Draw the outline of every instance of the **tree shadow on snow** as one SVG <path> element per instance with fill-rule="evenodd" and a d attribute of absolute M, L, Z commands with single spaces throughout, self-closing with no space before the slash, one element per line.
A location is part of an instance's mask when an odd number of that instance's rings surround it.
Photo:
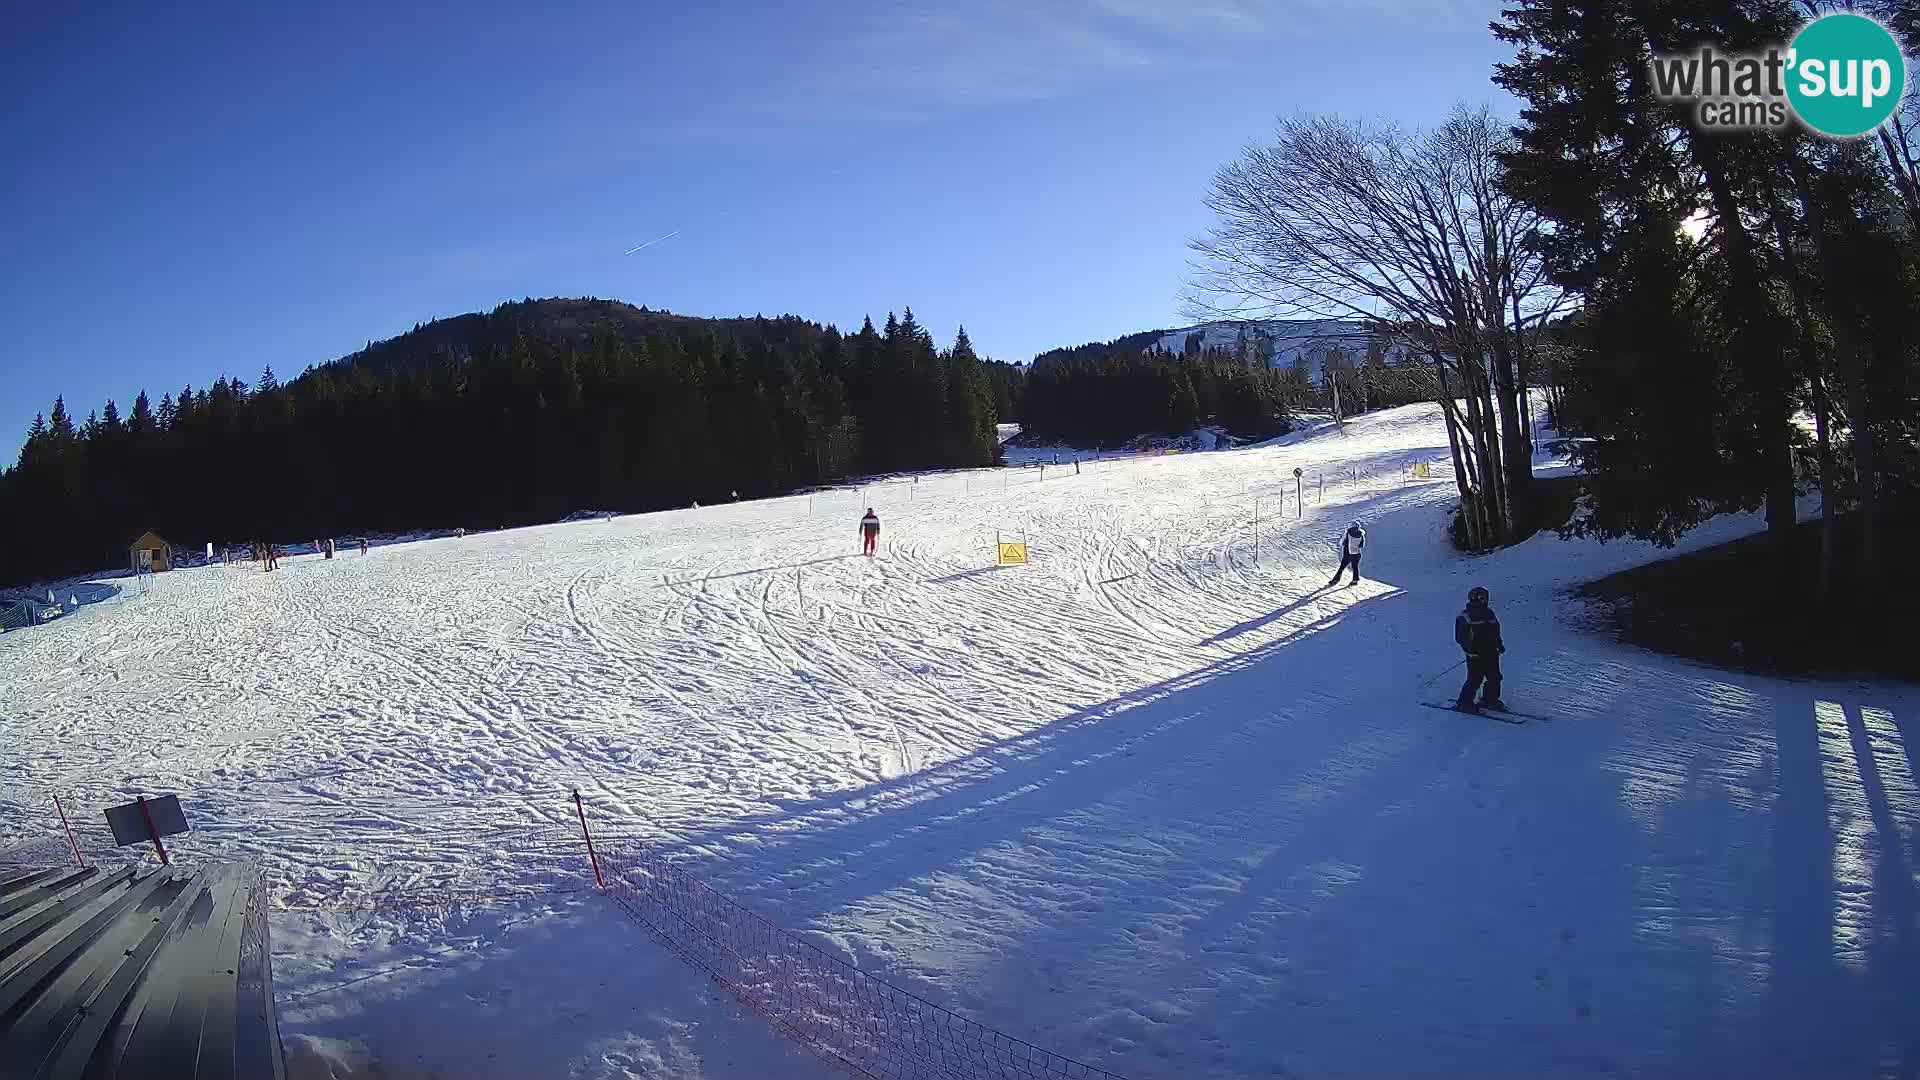
<path fill-rule="evenodd" d="M 277 960 L 275 990 L 291 1080 L 318 1080 L 338 1074 L 374 1080 L 507 1080 L 565 1076 L 581 1080 L 622 1080 L 637 1075 L 698 1076 L 714 1068 L 729 1076 L 774 1076 L 826 1080 L 837 1074 L 763 1025 L 701 973 L 656 944 L 646 931 L 600 896 L 555 909 L 486 910 L 457 925 L 423 927 L 426 939 L 447 943 L 427 953 L 413 937 L 340 942 L 340 966 L 306 967 Z M 339 937 L 340 929 L 282 914 L 274 933 L 317 932 L 323 940 Z"/>
<path fill-rule="evenodd" d="M 972 850 L 1020 830 L 1031 815 L 1045 816 L 1150 773 L 1168 738 L 1189 749 L 1237 738 L 1247 702 L 1240 697 L 1254 685 L 1265 709 L 1285 708 L 1286 684 L 1315 685 L 1289 703 L 1297 708 L 1325 702 L 1320 669 L 1342 651 L 1345 630 L 1376 596 L 1306 625 L 1260 647 L 1084 708 L 1025 734 L 989 743 L 956 760 L 868 786 L 791 804 L 781 813 L 731 821 L 704 832 L 682 834 L 675 846 L 704 860 L 701 872 L 727 879 L 729 866 L 740 865 L 746 878 L 731 887 L 797 897 L 790 886 L 762 888 L 769 868 L 811 879 L 801 890 L 817 899 L 806 917 L 834 908 L 842 895 L 823 893 L 824 879 L 813 875 L 838 865 L 859 876 L 855 889 L 897 883 L 918 875 L 924 847 L 908 838 L 923 833 L 941 841 L 940 851 Z"/>
<path fill-rule="evenodd" d="M 995 565 L 962 571 L 936 578 L 926 579 L 921 583 L 929 585 L 947 584 L 993 574 L 1003 571 L 1008 568 L 1000 565 Z"/>
<path fill-rule="evenodd" d="M 706 575 L 696 575 L 677 580 L 665 581 L 649 587 L 656 589 L 700 584 L 707 581 L 721 580 L 776 572 L 788 569 L 795 569 L 862 557 L 857 551 L 841 555 L 825 557 L 793 563 Z"/>
<path fill-rule="evenodd" d="M 986 1022 L 1103 1062 L 1136 1077 L 1162 1053 L 1182 1056 L 1169 1075 L 1238 1076 L 1285 1070 L 1532 1076 L 1554 1071 L 1769 1076 L 1920 1070 L 1920 954 L 1911 845 L 1920 822 L 1911 718 L 1849 690 L 1711 672 L 1639 658 L 1559 631 L 1527 643 L 1526 680 L 1554 702 L 1555 721 L 1518 726 L 1418 708 L 1381 643 L 1406 611 L 1358 604 L 1255 650 L 1112 699 L 930 770 L 681 838 L 691 871 L 795 927 L 860 928 L 932 923 L 919 948 L 900 940 L 883 966 L 912 981 L 914 955 L 973 971 L 958 1006 Z M 1452 598 L 1425 600 L 1439 636 L 1451 628 Z"/>
<path fill-rule="evenodd" d="M 1202 645 L 1215 645 L 1227 640 L 1265 627 L 1283 619 L 1301 608 L 1330 597 L 1330 587 L 1314 590 L 1285 606 L 1255 618 L 1244 621 L 1203 640 Z"/>

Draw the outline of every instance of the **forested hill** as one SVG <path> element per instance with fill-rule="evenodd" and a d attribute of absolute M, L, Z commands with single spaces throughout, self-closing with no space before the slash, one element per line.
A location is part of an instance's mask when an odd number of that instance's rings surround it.
<path fill-rule="evenodd" d="M 474 312 L 418 324 L 409 332 L 367 346 L 326 366 L 349 365 L 386 370 L 410 370 L 431 363 L 444 352 L 466 360 L 497 347 L 510 346 L 522 333 L 559 347 L 587 348 L 602 336 L 638 344 L 651 334 L 692 335 L 708 333 L 759 335 L 758 328 L 770 322 L 786 324 L 804 333 L 823 335 L 827 327 L 792 316 L 714 318 L 682 315 L 600 298 L 530 298 L 501 305 L 490 312 Z"/>
<path fill-rule="evenodd" d="M 127 543 L 149 528 L 183 547 L 261 539 L 283 542 L 355 532 L 453 526 L 486 527 L 551 521 L 579 509 L 642 510 L 772 494 L 842 477 L 901 469 L 989 465 L 997 452 L 994 427 L 999 411 L 1015 412 L 1022 371 L 977 357 L 965 334 L 941 348 L 908 311 L 850 334 L 794 316 L 701 320 L 598 299 L 530 300 L 427 324 L 280 383 L 269 366 L 253 383 L 223 377 L 204 387 L 146 388 L 124 408 L 111 400 L 81 421 L 62 399 L 34 423 L 17 464 L 0 476 L 0 520 L 32 525 L 0 531 L 0 584 L 124 565 Z"/>
<path fill-rule="evenodd" d="M 1129 356 L 1152 351 L 1160 339 L 1173 331 L 1165 329 L 1144 331 L 1126 335 L 1107 342 L 1096 342 L 1070 347 L 1055 348 L 1036 355 L 1033 362 L 1037 365 L 1050 361 L 1093 360 L 1104 360 L 1113 355 Z"/>
<path fill-rule="evenodd" d="M 1022 386 L 1021 417 L 1024 438 L 1041 442 L 1058 440 L 1081 446 L 1118 446 L 1144 434 L 1183 434 L 1200 425 L 1215 425 L 1241 437 L 1264 438 L 1283 433 L 1290 428 L 1290 403 L 1305 392 L 1294 373 L 1252 366 L 1212 349 L 1192 357 L 1161 351 L 1159 341 L 1173 331 L 1152 329 L 1108 341 L 1050 350 L 1035 357 Z"/>

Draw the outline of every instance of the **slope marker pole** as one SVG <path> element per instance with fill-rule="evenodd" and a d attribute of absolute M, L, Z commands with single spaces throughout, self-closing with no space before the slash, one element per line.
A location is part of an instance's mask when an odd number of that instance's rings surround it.
<path fill-rule="evenodd" d="M 87 864 L 78 847 L 72 828 L 56 793 L 53 800 L 60 818 L 76 862 L 82 868 L 86 868 Z"/>
<path fill-rule="evenodd" d="M 583 800 L 576 787 L 572 796 L 583 833 L 597 886 L 604 891 L 606 887 L 584 814 Z"/>
<path fill-rule="evenodd" d="M 160 861 L 163 866 L 169 865 L 169 858 L 144 796 L 144 794 L 137 797 L 137 803 L 154 845 Z"/>

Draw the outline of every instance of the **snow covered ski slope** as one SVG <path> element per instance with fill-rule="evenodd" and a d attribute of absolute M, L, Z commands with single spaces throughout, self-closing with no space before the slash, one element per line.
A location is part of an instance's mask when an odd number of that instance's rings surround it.
<path fill-rule="evenodd" d="M 992 1026 L 1129 1077 L 1597 1076 L 1896 1076 L 1920 1073 L 1920 686 L 1792 682 L 1721 672 L 1628 648 L 1574 628 L 1564 587 L 1659 555 L 1639 544 L 1567 544 L 1547 535 L 1485 559 L 1460 558 L 1442 536 L 1450 481 L 1406 482 L 1404 464 L 1446 458 L 1437 411 L 1413 406 L 1252 449 L 942 476 L 834 493 L 488 534 L 285 562 L 276 574 L 214 569 L 160 575 L 150 595 L 0 638 L 0 841 L 49 831 L 46 797 L 95 809 L 135 792 L 180 791 L 196 827 L 181 851 L 239 856 L 270 868 L 286 908 L 274 925 L 286 1028 L 315 1046 L 358 1038 L 397 1076 L 819 1076 L 589 895 L 453 919 L 325 914 L 410 885 L 502 891 L 574 884 L 529 837 L 565 836 L 577 787 L 599 823 L 670 847 L 690 872 L 867 968 Z M 1457 689 L 1451 620 L 1471 584 L 1487 585 L 1506 632 L 1507 701 L 1548 718 L 1517 725 L 1421 707 Z M 1370 532 L 1358 587 L 1326 589 L 1339 530 L 1358 517 Z M 1026 536 L 1032 565 L 995 568 L 995 532 Z M 858 556 L 857 518 L 871 504 L 884 524 L 878 558 Z M 1694 548 L 1760 527 L 1727 517 L 1687 538 Z"/>

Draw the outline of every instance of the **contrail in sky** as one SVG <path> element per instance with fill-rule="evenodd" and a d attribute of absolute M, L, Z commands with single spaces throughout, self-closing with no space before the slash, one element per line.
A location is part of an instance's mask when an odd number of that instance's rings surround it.
<path fill-rule="evenodd" d="M 677 235 L 682 230 L 676 229 L 675 230 L 637 246 L 625 252 L 626 255 L 630 255 Z"/>

